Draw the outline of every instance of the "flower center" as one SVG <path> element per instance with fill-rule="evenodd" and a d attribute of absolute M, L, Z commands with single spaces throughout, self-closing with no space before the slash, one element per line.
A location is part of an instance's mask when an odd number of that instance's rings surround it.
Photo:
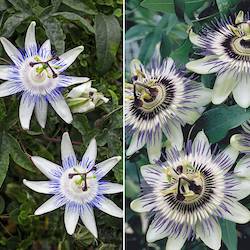
<path fill-rule="evenodd" d="M 186 203 L 193 203 L 199 199 L 203 195 L 204 191 L 204 179 L 203 175 L 199 172 L 195 171 L 190 168 L 181 165 L 176 168 L 176 170 L 170 167 L 166 168 L 166 176 L 168 180 L 171 184 L 164 192 L 165 195 L 172 194 L 173 194 L 178 201 Z"/>

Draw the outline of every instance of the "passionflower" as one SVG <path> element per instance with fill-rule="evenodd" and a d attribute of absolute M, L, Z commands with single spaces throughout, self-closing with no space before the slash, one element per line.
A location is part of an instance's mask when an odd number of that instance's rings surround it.
<path fill-rule="evenodd" d="M 185 148 L 180 151 L 175 148 L 166 150 L 166 161 L 158 164 L 142 166 L 141 172 L 146 184 L 142 188 L 142 195 L 131 203 L 131 208 L 138 213 L 147 212 L 152 220 L 147 232 L 146 238 L 148 242 L 153 242 L 168 237 L 166 245 L 166 250 L 180 250 L 187 240 L 192 240 L 199 237 L 210 249 L 219 249 L 221 245 L 221 229 L 217 218 L 221 218 L 238 223 L 247 223 L 250 219 L 250 211 L 237 201 L 249 195 L 250 191 L 245 189 L 240 189 L 241 179 L 237 178 L 230 170 L 237 158 L 239 152 L 229 145 L 226 149 L 217 153 L 211 152 L 210 144 L 204 132 L 199 132 L 193 142 L 188 142 Z M 238 165 L 237 171 L 241 171 L 243 165 Z"/>
<path fill-rule="evenodd" d="M 104 103 L 108 103 L 109 99 L 105 97 L 102 93 L 97 91 L 98 90 L 92 87 L 91 86 L 92 81 L 88 81 L 88 82 L 75 87 L 66 95 L 66 99 L 68 104 L 70 108 L 73 113 L 85 113 L 93 110 L 97 107 Z"/>
<path fill-rule="evenodd" d="M 21 125 L 23 129 L 29 129 L 31 117 L 34 110 L 39 124 L 44 128 L 46 123 L 48 103 L 52 106 L 55 111 L 65 122 L 70 123 L 72 122 L 72 115 L 68 106 L 61 93 L 62 88 L 64 88 L 74 84 L 86 82 L 90 79 L 86 77 L 81 77 L 67 76 L 62 74 L 75 60 L 79 54 L 83 51 L 83 46 L 76 47 L 59 56 L 54 55 L 51 51 L 51 45 L 49 40 L 45 41 L 40 48 L 37 44 L 35 36 L 35 27 L 36 23 L 32 21 L 28 28 L 25 39 L 25 50 L 19 50 L 9 41 L 5 38 L 1 36 L 0 40 L 8 56 L 9 56 L 13 63 L 12 65 L 0 65 L 0 79 L 7 80 L 0 85 L 0 97 L 12 95 L 17 93 L 21 93 L 21 98 L 19 110 L 19 116 Z"/>
<path fill-rule="evenodd" d="M 153 66 L 147 70 L 137 59 L 131 62 L 131 77 L 132 84 L 126 84 L 125 89 L 125 122 L 127 134 L 132 137 L 129 148 L 127 150 L 127 156 L 131 155 L 140 149 L 146 144 L 150 162 L 152 163 L 160 158 L 162 143 L 162 131 L 172 145 L 180 149 L 183 144 L 183 137 L 181 125 L 192 124 L 197 120 L 203 111 L 202 107 L 211 101 L 211 90 L 206 88 L 201 84 L 189 78 L 185 77 L 184 73 L 177 69 L 172 59 L 170 58 L 161 63 L 156 61 L 152 64 Z"/>
<path fill-rule="evenodd" d="M 250 85 L 249 81 L 250 65 L 250 16 L 248 12 L 245 16 L 244 11 L 240 11 L 236 17 L 223 18 L 220 20 L 213 21 L 210 26 L 205 26 L 197 36 L 191 29 L 190 36 L 191 42 L 201 48 L 201 54 L 205 56 L 204 58 L 189 62 L 186 66 L 189 70 L 193 71 L 199 74 L 206 74 L 217 73 L 217 77 L 213 88 L 212 101 L 215 104 L 219 104 L 225 101 L 232 91 L 234 99 L 239 106 L 246 108 L 250 106 Z"/>
<path fill-rule="evenodd" d="M 114 157 L 97 164 L 95 162 L 97 151 L 96 140 L 92 139 L 87 149 L 80 162 L 78 162 L 71 143 L 68 133 L 67 132 L 63 134 L 61 146 L 62 167 L 45 159 L 37 156 L 30 157 L 35 165 L 49 180 L 47 181 L 29 181 L 24 179 L 23 182 L 26 186 L 35 191 L 40 193 L 54 195 L 49 199 L 35 211 L 35 215 L 40 215 L 54 210 L 65 205 L 65 209 L 64 220 L 66 229 L 69 234 L 73 234 L 75 230 L 79 217 L 88 230 L 97 238 L 97 231 L 93 208 L 95 207 L 110 215 L 121 218 L 123 214 L 122 210 L 113 202 L 103 195 L 122 192 L 122 185 L 101 180 L 118 162 L 122 158 L 119 156 Z"/>

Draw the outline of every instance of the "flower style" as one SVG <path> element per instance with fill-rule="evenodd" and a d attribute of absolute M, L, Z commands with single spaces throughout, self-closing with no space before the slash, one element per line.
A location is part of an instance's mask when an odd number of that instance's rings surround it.
<path fill-rule="evenodd" d="M 131 208 L 137 212 L 148 212 L 153 219 L 148 229 L 146 237 L 148 242 L 153 242 L 168 237 L 166 246 L 166 250 L 177 250 L 182 248 L 186 240 L 193 240 L 199 237 L 210 249 L 219 249 L 221 245 L 221 229 L 218 221 L 218 217 L 238 223 L 247 223 L 250 219 L 250 211 L 237 201 L 249 195 L 250 189 L 241 189 L 241 180 L 234 173 L 244 171 L 245 165 L 239 162 L 233 173 L 229 171 L 238 157 L 239 152 L 229 145 L 226 149 L 216 154 L 212 152 L 206 135 L 201 131 L 197 135 L 193 142 L 188 142 L 184 150 L 179 151 L 175 148 L 166 150 L 166 161 L 158 164 L 142 166 L 141 171 L 142 175 L 146 182 L 142 190 L 142 196 L 131 203 Z"/>
<path fill-rule="evenodd" d="M 201 31 L 199 35 L 195 34 L 191 29 L 190 34 L 190 41 L 201 49 L 201 54 L 205 56 L 204 58 L 192 61 L 185 66 L 190 70 L 200 74 L 206 74 L 217 73 L 217 77 L 213 88 L 212 101 L 215 104 L 219 104 L 225 101 L 232 91 L 234 99 L 239 106 L 246 108 L 250 106 L 250 85 L 249 81 L 250 65 L 250 16 L 248 12 L 245 16 L 243 11 L 240 11 L 236 17 L 231 17 L 227 19 L 216 20 L 209 26 L 204 27 Z"/>
<path fill-rule="evenodd" d="M 183 146 L 183 137 L 181 125 L 192 124 L 199 118 L 203 110 L 203 106 L 207 104 L 211 101 L 211 90 L 206 88 L 201 84 L 186 78 L 182 72 L 176 69 L 173 59 L 169 58 L 161 63 L 155 62 L 150 71 L 146 70 L 138 60 L 133 60 L 131 64 L 132 84 L 126 84 L 125 89 L 125 122 L 128 135 L 132 135 L 131 143 L 127 151 L 127 156 L 131 155 L 140 149 L 146 144 L 150 162 L 153 163 L 160 158 L 162 143 L 162 131 L 166 136 L 171 144 L 179 149 Z"/>
<path fill-rule="evenodd" d="M 4 83 L 0 84 L 0 97 L 8 96 L 18 93 L 22 95 L 20 104 L 19 113 L 20 122 L 23 129 L 29 129 L 31 117 L 34 110 L 39 124 L 43 128 L 45 127 L 47 116 L 48 102 L 56 112 L 65 122 L 70 123 L 72 122 L 72 115 L 68 106 L 61 93 L 61 89 L 74 84 L 86 82 L 90 79 L 86 77 L 79 77 L 67 76 L 62 74 L 75 60 L 79 54 L 84 50 L 83 45 L 70 50 L 60 56 L 53 55 L 51 51 L 51 45 L 49 40 L 45 41 L 40 48 L 37 44 L 35 37 L 35 28 L 36 24 L 33 20 L 29 26 L 26 34 L 25 43 L 25 48 L 23 51 L 19 50 L 9 41 L 5 38 L 1 36 L 0 40 L 6 52 L 14 64 L 12 65 L 0 65 L 0 79 L 6 80 Z"/>
<path fill-rule="evenodd" d="M 54 195 L 35 211 L 35 215 L 40 215 L 54 210 L 65 205 L 65 209 L 64 220 L 66 229 L 69 234 L 73 234 L 75 230 L 79 217 L 88 230 L 97 238 L 97 231 L 93 208 L 95 207 L 106 213 L 116 217 L 121 218 L 123 214 L 122 210 L 114 203 L 103 195 L 108 194 L 112 194 L 122 192 L 122 185 L 101 180 L 118 162 L 122 158 L 119 156 L 113 157 L 95 165 L 95 161 L 97 153 L 97 148 L 95 139 L 92 139 L 87 149 L 80 162 L 78 162 L 73 149 L 68 133 L 64 133 L 62 139 L 61 145 L 62 167 L 43 158 L 35 156 L 31 157 L 32 161 L 39 170 L 51 180 L 47 181 L 29 181 L 24 179 L 23 182 L 29 188 L 37 192 L 46 194 L 50 194 Z"/>
<path fill-rule="evenodd" d="M 88 81 L 88 82 L 73 88 L 67 95 L 67 101 L 70 108 L 73 113 L 83 113 L 94 110 L 96 106 L 97 107 L 104 103 L 106 103 L 110 100 L 101 93 L 96 91 L 98 90 L 96 89 L 91 87 L 91 81 Z"/>

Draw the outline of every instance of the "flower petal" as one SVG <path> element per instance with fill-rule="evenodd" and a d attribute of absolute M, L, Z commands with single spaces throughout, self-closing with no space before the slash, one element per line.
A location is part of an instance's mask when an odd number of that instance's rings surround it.
<path fill-rule="evenodd" d="M 0 97 L 3 97 L 15 94 L 22 91 L 22 89 L 14 82 L 8 81 L 6 81 L 0 84 Z"/>
<path fill-rule="evenodd" d="M 230 139 L 230 143 L 232 147 L 233 147 L 237 150 L 241 152 L 249 152 L 250 150 L 250 140 L 249 142 L 250 135 L 248 134 L 234 134 Z"/>
<path fill-rule="evenodd" d="M 73 118 L 70 110 L 66 102 L 61 94 L 54 99 L 49 99 L 49 102 L 55 111 L 65 122 L 70 123 L 72 122 Z"/>
<path fill-rule="evenodd" d="M 57 196 L 52 196 L 52 197 L 39 207 L 34 213 L 36 215 L 41 215 L 52 211 L 64 205 L 66 203 L 61 201 L 60 201 Z"/>
<path fill-rule="evenodd" d="M 75 60 L 78 56 L 84 49 L 84 47 L 83 46 L 79 46 L 75 48 L 68 51 L 60 56 L 59 56 L 61 64 L 64 65 L 58 70 L 61 72 L 65 71 Z"/>
<path fill-rule="evenodd" d="M 145 202 L 143 198 L 143 197 L 139 198 L 138 198 L 132 201 L 130 204 L 131 209 L 136 212 L 141 213 L 148 212 L 154 208 L 154 205 L 153 204 L 149 202 Z M 144 196 L 145 198 L 147 197 L 145 196 Z"/>
<path fill-rule="evenodd" d="M 213 104 L 220 104 L 224 102 L 235 87 L 237 85 L 237 81 L 235 76 L 235 72 L 233 71 L 225 71 L 217 76 L 213 89 L 212 100 Z"/>
<path fill-rule="evenodd" d="M 176 122 L 171 122 L 173 121 L 168 120 L 166 129 L 165 127 L 164 129 L 163 127 L 163 131 L 167 138 L 170 142 L 172 147 L 176 147 L 179 150 L 181 150 L 183 146 L 183 136 L 182 129 L 180 123 Z"/>
<path fill-rule="evenodd" d="M 52 188 L 50 186 L 51 182 L 49 181 L 29 181 L 25 179 L 23 180 L 23 184 L 30 188 L 31 189 L 39 193 L 48 194 L 52 194 L 53 192 Z"/>
<path fill-rule="evenodd" d="M 79 219 L 79 213 L 78 209 L 74 208 L 74 207 L 68 204 L 66 204 L 65 208 L 64 219 L 65 227 L 68 234 L 71 235 L 74 233 Z"/>
<path fill-rule="evenodd" d="M 250 156 L 248 155 L 246 155 L 240 159 L 234 169 L 234 173 L 239 177 L 248 178 L 250 179 Z"/>
<path fill-rule="evenodd" d="M 21 53 L 19 51 L 10 41 L 3 37 L 1 37 L 0 40 L 3 46 L 5 51 L 14 63 L 17 65 L 18 63 L 22 57 Z"/>
<path fill-rule="evenodd" d="M 81 213 L 80 214 L 81 219 L 86 228 L 93 234 L 95 238 L 98 238 L 97 227 L 96 228 L 96 223 L 94 215 L 93 208 L 89 206 L 85 206 Z"/>
<path fill-rule="evenodd" d="M 140 131 L 136 131 L 133 135 L 131 139 L 130 145 L 129 146 L 126 152 L 126 155 L 129 156 L 130 156 L 139 150 L 145 145 L 146 141 L 146 136 L 139 136 L 142 134 L 138 132 Z"/>
<path fill-rule="evenodd" d="M 166 250 L 181 250 L 185 243 L 187 239 L 187 237 L 182 237 L 184 236 L 180 235 L 179 236 L 175 238 L 176 237 L 168 237 L 168 239 L 166 245 Z"/>
<path fill-rule="evenodd" d="M 229 212 L 225 211 L 222 211 L 222 218 L 229 220 L 236 223 L 243 224 L 244 224 L 250 221 L 250 211 L 245 207 L 243 205 L 236 201 L 234 201 L 227 205 L 227 210 L 228 208 Z"/>
<path fill-rule="evenodd" d="M 182 113 L 179 113 L 178 115 L 182 120 L 182 121 L 191 125 L 193 125 L 198 119 L 201 115 L 202 113 L 195 109 L 191 110 L 187 110 Z"/>
<path fill-rule="evenodd" d="M 237 178 L 239 182 L 239 184 L 234 187 L 235 189 L 236 190 L 232 191 L 232 196 L 236 197 L 237 200 L 241 200 L 247 197 L 250 193 L 250 179 L 244 178 L 239 178 L 241 177 Z"/>
<path fill-rule="evenodd" d="M 87 166 L 91 166 L 89 167 L 92 168 L 94 166 L 97 154 L 97 146 L 95 138 L 93 138 L 90 142 L 86 151 L 85 152 L 85 153 L 82 158 L 82 164 Z"/>
<path fill-rule="evenodd" d="M 4 80 L 8 80 L 9 79 L 11 68 L 12 70 L 11 66 L 4 65 L 0 65 L 0 79 Z"/>
<path fill-rule="evenodd" d="M 194 30 L 190 29 L 189 34 L 189 40 L 195 45 L 200 47 L 201 46 L 200 43 L 200 36 L 194 32 L 192 31 Z"/>
<path fill-rule="evenodd" d="M 214 55 L 210 55 L 205 57 L 204 58 L 192 61 L 186 64 L 186 68 L 190 70 L 191 71 L 195 72 L 199 74 L 209 74 L 217 72 L 220 69 L 218 68 L 216 60 L 218 57 Z"/>
<path fill-rule="evenodd" d="M 200 131 L 196 136 L 193 142 L 192 147 L 193 154 L 199 156 L 205 155 L 207 156 L 211 156 L 211 151 L 209 142 L 207 137 L 203 131 Z"/>
<path fill-rule="evenodd" d="M 142 63 L 137 59 L 133 59 L 130 64 L 130 70 L 132 79 L 134 77 L 136 77 L 140 80 L 142 77 L 143 79 L 146 73 L 146 71 Z"/>
<path fill-rule="evenodd" d="M 117 157 L 113 157 L 106 160 L 102 162 L 95 165 L 96 169 L 96 173 L 98 181 L 100 179 L 108 173 L 121 159 L 121 157 L 119 156 L 115 156 Z"/>
<path fill-rule="evenodd" d="M 78 86 L 73 88 L 68 94 L 67 97 L 71 98 L 75 98 L 79 97 L 84 93 L 86 93 L 90 91 L 92 81 L 91 83 L 91 81 L 87 81 L 87 82 Z"/>
<path fill-rule="evenodd" d="M 122 218 L 123 216 L 123 212 L 114 202 L 109 199 L 105 197 L 102 197 L 99 202 L 99 203 L 96 204 L 96 207 L 102 211 L 115 217 Z"/>
<path fill-rule="evenodd" d="M 220 225 L 212 218 L 210 218 L 209 221 L 210 228 L 205 223 L 201 224 L 202 223 L 197 223 L 196 230 L 196 235 L 201 238 L 202 241 L 210 248 L 215 250 L 219 250 L 221 246 L 221 242 L 222 234 Z"/>
<path fill-rule="evenodd" d="M 164 230 L 163 227 L 157 227 L 154 222 L 154 220 L 150 225 L 147 232 L 146 237 L 147 242 L 151 243 L 164 238 L 168 236 L 169 234 L 168 230 Z"/>
<path fill-rule="evenodd" d="M 68 132 L 65 132 L 62 137 L 61 146 L 61 156 L 62 162 L 66 161 L 70 158 L 74 160 L 75 162 L 76 160 L 76 158 L 74 150 L 72 145 L 71 140 L 69 136 Z"/>
<path fill-rule="evenodd" d="M 26 52 L 30 54 L 30 55 L 34 54 L 30 52 L 35 52 L 37 51 L 37 47 L 35 35 L 35 30 L 36 22 L 32 21 L 29 26 L 26 33 L 25 42 L 25 48 Z"/>
<path fill-rule="evenodd" d="M 21 125 L 23 129 L 27 130 L 29 129 L 31 117 L 35 106 L 35 100 L 24 94 L 22 96 L 19 108 L 19 116 Z"/>
<path fill-rule="evenodd" d="M 47 117 L 48 102 L 44 99 L 46 98 L 40 97 L 40 99 L 36 102 L 35 107 L 35 115 L 39 124 L 42 128 L 45 128 Z"/>
<path fill-rule="evenodd" d="M 249 75 L 245 74 L 242 74 L 237 77 L 241 78 L 236 80 L 238 80 L 237 83 L 238 83 L 236 87 L 234 88 L 233 92 L 233 96 L 237 104 L 243 108 L 248 108 L 250 105 L 250 88 L 249 79 Z"/>
<path fill-rule="evenodd" d="M 159 160 L 161 155 L 162 141 L 162 132 L 160 131 L 154 138 L 152 142 L 147 143 L 147 150 L 149 161 L 149 162 L 153 164 L 154 163 Z"/>
<path fill-rule="evenodd" d="M 60 81 L 60 86 L 62 87 L 66 87 L 81 83 L 86 84 L 84 83 L 91 82 L 89 78 L 87 77 L 77 77 L 67 76 L 67 80 L 65 81 Z M 59 74 L 59 79 L 64 79 L 65 77 L 66 76 L 60 75 Z M 70 97 L 69 95 L 70 93 L 67 95 Z M 72 92 L 72 91 L 73 90 L 69 91 Z"/>
<path fill-rule="evenodd" d="M 39 170 L 46 176 L 50 179 L 57 179 L 56 175 L 59 171 L 59 174 L 62 170 L 61 166 L 58 165 L 41 157 L 37 156 L 32 156 L 31 159 L 32 161 Z"/>
<path fill-rule="evenodd" d="M 113 194 L 123 192 L 123 185 L 117 183 L 105 182 L 106 183 L 102 183 L 100 187 L 101 189 L 102 194 Z"/>
<path fill-rule="evenodd" d="M 155 185 L 155 184 L 159 183 L 159 181 L 165 182 L 166 180 L 166 175 L 164 173 L 164 169 L 161 167 L 157 165 L 152 165 L 148 164 L 150 165 L 145 165 L 140 168 L 141 173 L 143 177 L 147 183 L 147 184 L 151 185 Z"/>
<path fill-rule="evenodd" d="M 49 39 L 45 41 L 42 45 L 39 50 L 39 53 L 45 56 L 45 57 L 47 56 L 51 56 L 51 43 Z"/>
<path fill-rule="evenodd" d="M 202 87 L 199 90 L 195 91 L 194 96 L 191 103 L 188 103 L 188 106 L 191 107 L 197 108 L 205 106 L 211 102 L 212 96 L 212 90 L 208 88 Z"/>

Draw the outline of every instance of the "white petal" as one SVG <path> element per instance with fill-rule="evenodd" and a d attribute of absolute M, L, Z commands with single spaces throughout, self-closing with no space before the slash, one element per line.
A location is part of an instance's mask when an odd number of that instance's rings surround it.
<path fill-rule="evenodd" d="M 23 180 L 23 184 L 30 188 L 31 189 L 39 193 L 48 194 L 52 194 L 53 192 L 53 191 L 50 186 L 51 182 L 49 181 L 29 181 L 25 179 Z"/>
<path fill-rule="evenodd" d="M 49 101 L 51 105 L 55 111 L 65 122 L 70 123 L 72 122 L 73 118 L 70 110 L 66 102 L 61 94 L 60 95 L 55 98 L 57 99 L 53 99 L 49 100 Z"/>
<path fill-rule="evenodd" d="M 207 137 L 203 131 L 200 131 L 196 136 L 194 140 L 192 145 L 192 149 L 193 153 L 198 155 L 200 156 L 204 155 L 211 156 L 211 151 L 209 142 Z"/>
<path fill-rule="evenodd" d="M 239 178 L 241 177 L 237 178 L 239 182 L 239 184 L 234 187 L 235 189 L 232 193 L 233 196 L 236 197 L 237 200 L 241 200 L 247 197 L 250 193 L 250 179 L 244 178 Z"/>
<path fill-rule="evenodd" d="M 196 91 L 194 95 L 196 96 L 192 99 L 192 103 L 187 105 L 190 107 L 196 107 L 196 108 L 205 106 L 211 102 L 212 96 L 212 90 L 208 88 L 202 87 L 202 88 Z"/>
<path fill-rule="evenodd" d="M 1 37 L 0 40 L 4 48 L 4 49 L 13 62 L 17 65 L 20 60 L 22 57 L 21 53 L 19 51 L 10 41 L 3 37 Z"/>
<path fill-rule="evenodd" d="M 160 182 L 160 181 L 165 182 L 166 180 L 166 174 L 164 174 L 164 169 L 161 167 L 157 165 L 145 165 L 140 168 L 140 170 L 142 175 L 145 180 L 149 185 L 153 185 Z"/>
<path fill-rule="evenodd" d="M 76 160 L 76 158 L 74 150 L 72 145 L 71 140 L 68 133 L 69 132 L 65 132 L 62 137 L 61 146 L 61 157 L 62 161 L 69 159 L 67 158 L 71 158 L 75 160 Z"/>
<path fill-rule="evenodd" d="M 87 81 L 87 82 L 78 86 L 73 88 L 68 94 L 67 97 L 71 98 L 75 98 L 79 97 L 84 93 L 88 93 L 90 91 L 91 85 L 91 81 Z"/>
<path fill-rule="evenodd" d="M 62 171 L 62 168 L 58 165 L 43 158 L 38 156 L 32 156 L 31 159 L 32 161 L 39 170 L 46 176 L 50 179 L 55 179 L 58 177 L 55 177 L 57 173 Z"/>
<path fill-rule="evenodd" d="M 230 141 L 231 146 L 235 148 L 237 150 L 241 152 L 248 151 L 250 151 L 250 147 L 249 143 L 246 143 L 247 139 L 246 135 L 242 134 L 233 134 L 235 135 L 231 136 Z"/>
<path fill-rule="evenodd" d="M 85 153 L 82 158 L 82 162 L 84 165 L 93 166 L 94 166 L 97 154 L 97 146 L 95 138 L 93 138 L 90 142 L 86 151 L 85 152 Z"/>
<path fill-rule="evenodd" d="M 101 197 L 103 198 L 96 204 L 96 207 L 102 211 L 115 217 L 122 218 L 123 216 L 123 212 L 114 202 L 109 199 L 105 197 Z"/>
<path fill-rule="evenodd" d="M 48 102 L 45 100 L 46 99 L 42 97 L 36 102 L 35 107 L 35 113 L 37 120 L 39 124 L 42 128 L 45 128 L 47 117 Z"/>
<path fill-rule="evenodd" d="M 64 219 L 65 227 L 68 234 L 71 235 L 75 232 L 75 229 L 77 225 L 77 223 L 79 219 L 79 211 L 73 207 L 68 204 L 66 204 L 65 208 Z"/>
<path fill-rule="evenodd" d="M 156 227 L 152 222 L 149 227 L 147 232 L 146 237 L 147 242 L 154 242 L 161 239 L 166 238 L 169 234 L 168 230 L 165 230 L 161 228 Z"/>
<path fill-rule="evenodd" d="M 104 182 L 106 183 L 101 184 L 100 189 L 101 187 L 101 192 L 104 194 L 113 194 L 123 192 L 123 185 L 115 183 L 108 182 Z"/>
<path fill-rule="evenodd" d="M 81 213 L 80 214 L 81 219 L 86 228 L 93 234 L 96 239 L 98 236 L 97 230 L 96 223 L 93 211 L 93 208 L 89 206 L 85 206 Z"/>
<path fill-rule="evenodd" d="M 209 222 L 211 225 L 211 227 L 209 229 L 205 224 L 204 222 L 203 227 L 201 223 L 197 223 L 196 230 L 196 235 L 201 238 L 202 241 L 210 248 L 215 250 L 219 250 L 221 246 L 221 240 L 222 234 L 220 225 L 212 218 L 211 219 L 210 217 Z"/>
<path fill-rule="evenodd" d="M 88 99 L 90 100 L 88 100 L 83 104 L 79 104 L 79 106 L 75 105 L 76 106 L 71 107 L 71 111 L 74 113 L 84 113 L 88 111 L 93 110 L 95 108 L 95 104 L 91 101 L 93 100 Z"/>
<path fill-rule="evenodd" d="M 29 129 L 31 117 L 35 106 L 35 100 L 24 94 L 22 96 L 19 108 L 19 116 L 21 125 L 23 129 L 27 130 Z"/>
<path fill-rule="evenodd" d="M 173 121 L 168 120 L 167 126 L 169 127 L 167 128 L 163 128 L 163 131 L 167 138 L 170 142 L 172 147 L 176 147 L 179 150 L 181 150 L 183 146 L 183 136 L 182 129 L 180 123 L 176 122 L 171 122 Z"/>
<path fill-rule="evenodd" d="M 153 164 L 154 163 L 159 160 L 161 155 L 162 139 L 162 133 L 161 131 L 158 133 L 160 134 L 155 136 L 152 142 L 148 143 L 147 144 L 147 150 L 149 161 L 149 162 Z"/>
<path fill-rule="evenodd" d="M 35 29 L 36 23 L 33 21 L 32 21 L 29 26 L 26 33 L 25 42 L 25 48 L 26 52 L 29 52 L 30 50 L 35 51 L 37 51 L 37 47 L 35 35 Z"/>
<path fill-rule="evenodd" d="M 66 81 L 64 80 L 65 81 L 60 81 L 60 86 L 62 87 L 66 87 L 81 83 L 85 84 L 85 83 L 89 82 L 90 79 L 87 77 L 77 77 L 67 76 L 67 80 Z M 59 75 L 59 80 L 60 78 L 62 79 L 66 78 L 64 77 L 66 76 Z M 68 95 L 69 97 L 70 92 Z M 72 91 L 73 90 L 69 91 L 72 92 Z"/>
<path fill-rule="evenodd" d="M 51 43 L 49 39 L 45 41 L 42 45 L 39 50 L 39 51 L 41 55 L 41 51 L 46 55 L 51 56 Z"/>
<path fill-rule="evenodd" d="M 142 198 L 138 198 L 134 200 L 130 203 L 130 205 L 131 209 L 136 212 L 141 213 L 148 212 L 152 209 L 153 209 L 154 206 L 150 203 L 146 203 Z"/>
<path fill-rule="evenodd" d="M 242 74 L 237 77 L 241 78 L 236 80 L 238 80 L 237 85 L 234 89 L 233 92 L 233 96 L 237 104 L 243 108 L 248 108 L 250 105 L 250 90 L 249 75 L 245 74 Z"/>
<path fill-rule="evenodd" d="M 108 173 L 121 159 L 121 157 L 119 156 L 115 156 L 117 157 L 113 157 L 106 160 L 102 162 L 95 165 L 96 169 L 96 174 L 98 177 L 96 178 L 100 179 Z"/>
<path fill-rule="evenodd" d="M 184 113 L 179 113 L 178 115 L 184 122 L 189 124 L 192 125 L 196 122 L 201 115 L 202 113 L 195 109 L 191 110 L 189 110 L 182 112 Z"/>
<path fill-rule="evenodd" d="M 245 207 L 243 205 L 236 201 L 235 201 L 226 206 L 228 207 L 226 208 L 231 212 L 222 211 L 222 218 L 229 220 L 236 223 L 243 224 L 244 224 L 250 221 L 250 211 Z"/>
<path fill-rule="evenodd" d="M 36 215 L 40 215 L 46 213 L 47 213 L 56 209 L 64 205 L 65 203 L 66 202 L 59 201 L 58 197 L 54 196 L 52 197 L 39 207 L 34 213 Z"/>
<path fill-rule="evenodd" d="M 84 49 L 84 47 L 83 46 L 79 46 L 75 48 L 68 51 L 60 56 L 59 56 L 61 63 L 61 64 L 65 65 L 63 66 L 58 70 L 61 72 L 62 72 L 68 68 L 75 60 L 78 56 Z"/>
<path fill-rule="evenodd" d="M 168 239 L 166 245 L 166 250 L 181 250 L 185 243 L 187 239 L 187 237 L 183 237 L 181 234 L 180 236 L 176 238 L 172 237 L 168 237 Z"/>
<path fill-rule="evenodd" d="M 224 102 L 235 87 L 237 85 L 237 81 L 235 76 L 234 71 L 225 71 L 217 76 L 215 83 L 213 88 L 212 101 L 214 104 L 220 104 Z"/>
<path fill-rule="evenodd" d="M 217 72 L 219 69 L 216 62 L 217 56 L 211 55 L 212 56 L 207 56 L 201 59 L 195 60 L 190 62 L 186 64 L 186 68 L 190 70 L 199 74 L 209 74 Z"/>
<path fill-rule="evenodd" d="M 249 178 L 250 180 L 250 157 L 249 155 L 245 155 L 244 157 L 240 159 L 235 167 L 234 172 L 238 177 Z"/>
<path fill-rule="evenodd" d="M 194 33 L 192 29 L 190 29 L 189 34 L 189 38 L 192 43 L 197 46 L 200 46 L 200 42 L 199 39 L 200 41 L 200 36 L 195 33 Z"/>
<path fill-rule="evenodd" d="M 23 90 L 19 88 L 19 85 L 18 87 L 16 83 L 9 81 L 7 81 L 0 84 L 0 97 L 3 97 L 15 94 Z"/>
<path fill-rule="evenodd" d="M 0 65 L 0 79 L 4 80 L 8 80 L 10 75 L 11 67 L 6 65 Z"/>
<path fill-rule="evenodd" d="M 129 146 L 126 152 L 126 155 L 129 156 L 130 156 L 142 148 L 145 144 L 146 136 L 138 136 L 140 135 L 139 131 L 136 131 L 133 135 L 131 139 L 131 141 Z"/>

